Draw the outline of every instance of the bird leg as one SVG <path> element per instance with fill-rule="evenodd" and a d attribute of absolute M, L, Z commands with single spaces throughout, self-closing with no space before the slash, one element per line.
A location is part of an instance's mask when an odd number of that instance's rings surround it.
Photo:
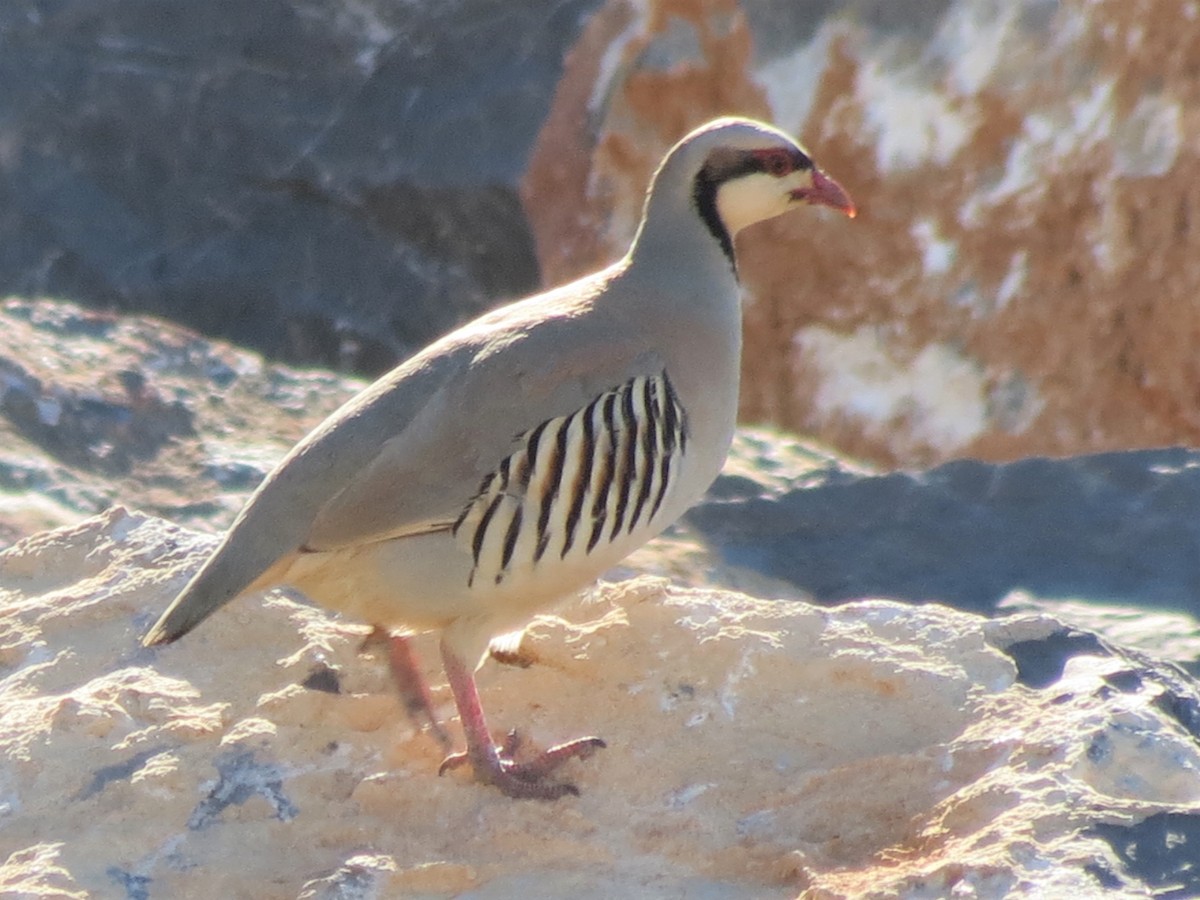
<path fill-rule="evenodd" d="M 421 673 L 417 656 L 408 637 L 389 633 L 384 629 L 376 626 L 363 642 L 364 648 L 372 643 L 385 642 L 390 671 L 408 715 L 416 726 L 420 727 L 423 722 L 427 722 L 431 733 L 445 752 L 451 748 L 451 739 L 437 718 L 427 684 Z"/>
<path fill-rule="evenodd" d="M 481 704 L 473 672 L 447 645 L 444 639 L 441 646 L 446 674 L 458 708 L 466 739 L 467 751 L 449 755 L 438 770 L 440 774 L 469 762 L 478 780 L 495 786 L 510 797 L 552 800 L 567 795 L 578 795 L 578 789 L 570 783 L 546 782 L 546 778 L 565 761 L 574 758 L 586 758 L 606 744 L 599 737 L 586 737 L 557 745 L 519 762 L 515 758 L 522 742 L 516 732 L 511 732 L 499 748 L 492 740 Z"/>

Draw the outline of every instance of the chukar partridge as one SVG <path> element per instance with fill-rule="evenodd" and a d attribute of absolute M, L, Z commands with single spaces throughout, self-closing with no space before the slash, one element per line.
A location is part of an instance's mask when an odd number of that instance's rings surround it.
<path fill-rule="evenodd" d="M 217 548 L 145 637 L 147 646 L 176 640 L 233 598 L 281 585 L 291 586 L 325 607 L 402 634 L 438 629 L 444 666 L 465 733 L 466 752 L 450 756 L 442 768 L 469 762 L 476 777 L 515 797 L 555 798 L 575 789 L 548 777 L 558 763 L 604 745 L 596 737 L 570 741 L 518 763 L 512 742 L 496 747 L 488 729 L 473 677 L 494 637 L 518 630 L 536 613 L 575 593 L 670 524 L 706 490 L 724 463 L 734 431 L 738 400 L 742 318 L 733 237 L 743 228 L 809 203 L 856 214 L 850 198 L 792 139 L 765 123 L 724 117 L 691 132 L 667 152 L 649 187 L 639 229 L 627 254 L 613 265 L 565 286 L 504 306 L 459 328 L 404 362 L 353 398 L 299 443 L 260 485 Z"/>

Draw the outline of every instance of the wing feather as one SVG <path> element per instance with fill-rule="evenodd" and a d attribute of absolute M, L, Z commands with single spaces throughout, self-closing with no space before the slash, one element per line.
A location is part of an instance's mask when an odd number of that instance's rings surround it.
<path fill-rule="evenodd" d="M 662 370 L 662 358 L 646 346 L 643 335 L 604 329 L 612 337 L 593 348 L 564 354 L 564 341 L 579 341 L 580 327 L 603 327 L 602 322 L 571 322 L 566 318 L 540 319 L 536 328 L 505 330 L 499 338 L 506 352 L 493 352 L 497 345 L 488 342 L 465 349 L 470 358 L 453 361 L 453 374 L 435 385 L 403 386 L 403 394 L 419 390 L 425 395 L 418 409 L 397 409 L 387 392 L 358 411 L 354 432 L 358 447 L 351 466 L 339 465 L 336 480 L 340 488 L 313 510 L 303 544 L 308 549 L 327 550 L 437 528 L 450 529 L 479 490 L 482 482 L 517 446 L 520 436 L 559 416 L 569 415 L 634 375 Z M 361 459 L 364 443 L 373 447 L 369 459 Z M 514 342 L 524 345 L 515 353 Z M 398 416 L 407 414 L 401 427 Z"/>

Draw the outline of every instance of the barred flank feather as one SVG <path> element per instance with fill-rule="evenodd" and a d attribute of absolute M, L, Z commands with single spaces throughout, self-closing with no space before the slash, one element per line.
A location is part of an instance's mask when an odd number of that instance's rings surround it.
<path fill-rule="evenodd" d="M 469 547 L 473 561 L 470 583 L 481 576 L 499 584 L 516 566 L 536 566 L 590 553 L 603 541 L 611 542 L 650 523 L 660 510 L 686 448 L 686 417 L 665 371 L 658 375 L 637 377 L 601 395 L 577 412 L 542 422 L 519 438 L 520 447 L 482 480 L 478 492 L 458 516 L 452 530 Z"/>

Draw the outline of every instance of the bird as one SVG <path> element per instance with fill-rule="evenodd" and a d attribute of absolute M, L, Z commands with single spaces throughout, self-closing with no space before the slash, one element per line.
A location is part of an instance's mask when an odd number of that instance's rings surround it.
<path fill-rule="evenodd" d="M 660 533 L 706 492 L 724 464 L 736 426 L 742 334 L 741 286 L 734 237 L 746 227 L 805 205 L 825 206 L 854 218 L 857 209 L 846 191 L 814 163 L 805 147 L 773 126 L 749 118 L 723 117 L 698 127 L 670 147 L 651 178 L 637 230 L 627 252 L 615 263 L 563 286 L 500 306 L 433 342 L 366 387 L 300 441 L 258 486 L 218 545 L 142 640 L 146 647 L 175 641 L 231 600 L 277 587 L 294 588 L 321 606 L 383 629 L 399 643 L 392 657 L 413 707 L 429 704 L 406 641 L 413 634 L 438 631 L 442 662 L 467 746 L 447 757 L 440 771 L 469 764 L 476 779 L 514 798 L 555 799 L 578 790 L 553 774 L 565 760 L 587 757 L 605 743 L 593 735 L 522 755 L 517 731 L 495 744 L 474 679 L 492 644 L 510 644 L 532 617 L 585 589 L 628 554 Z"/>

